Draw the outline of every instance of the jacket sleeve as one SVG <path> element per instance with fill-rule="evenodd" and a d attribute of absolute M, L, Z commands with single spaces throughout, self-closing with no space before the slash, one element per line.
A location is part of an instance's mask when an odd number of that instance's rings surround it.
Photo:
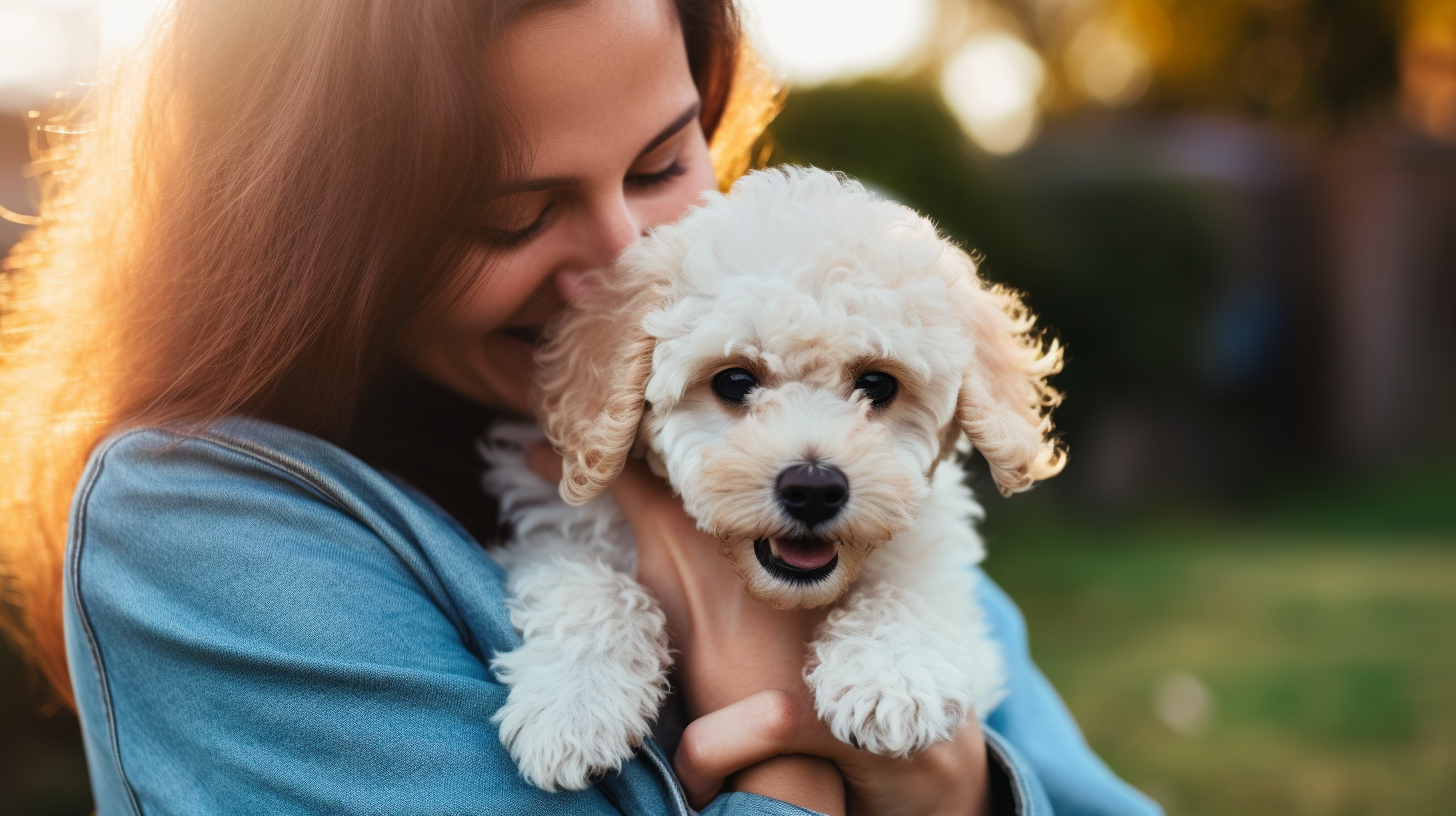
<path fill-rule="evenodd" d="M 815 811 L 811 811 L 782 801 L 757 794 L 742 792 L 730 792 L 718 795 L 701 813 L 701 816 L 822 816 Z"/>
<path fill-rule="evenodd" d="M 287 471 L 236 448 L 149 431 L 124 434 L 93 458 L 73 504 L 67 568 L 67 644 L 99 816 L 119 814 L 292 813 L 402 814 L 617 813 L 619 808 L 599 788 L 549 795 L 521 782 L 490 718 L 506 696 L 440 595 L 439 579 L 425 562 L 392 545 L 301 470 Z"/>
<path fill-rule="evenodd" d="M 1060 697 L 1030 657 L 1024 619 L 1009 597 L 984 574 L 978 582 L 980 600 L 996 640 L 1002 645 L 1008 673 L 1008 695 L 983 724 L 994 773 L 1007 788 L 1002 798 L 1007 800 L 996 813 L 1012 812 L 1024 816 L 1159 816 L 1163 812 L 1154 802 L 1117 777 L 1090 749 Z"/>

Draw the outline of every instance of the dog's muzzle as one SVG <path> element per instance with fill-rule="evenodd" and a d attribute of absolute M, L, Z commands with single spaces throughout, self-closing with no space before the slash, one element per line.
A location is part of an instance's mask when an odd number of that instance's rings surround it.
<path fill-rule="evenodd" d="M 849 494 L 848 480 L 840 469 L 831 465 L 811 462 L 793 465 L 779 473 L 775 485 L 779 505 L 786 514 L 810 530 L 833 519 L 846 504 Z M 755 540 L 755 555 L 765 570 L 779 579 L 794 583 L 814 583 L 830 575 L 838 565 L 838 542 L 812 536 L 795 538 L 764 538 Z"/>

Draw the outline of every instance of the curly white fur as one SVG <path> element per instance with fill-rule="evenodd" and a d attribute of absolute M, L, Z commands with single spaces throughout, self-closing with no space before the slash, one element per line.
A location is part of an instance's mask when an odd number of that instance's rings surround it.
<path fill-rule="evenodd" d="M 630 530 L 616 507 L 605 497 L 586 507 L 573 508 L 560 501 L 554 489 L 528 470 L 523 455 L 524 446 L 543 437 L 534 427 L 504 424 L 493 427 L 481 451 L 491 466 L 486 487 L 501 498 L 503 511 L 516 528 L 512 541 L 496 557 L 508 569 L 512 623 L 524 638 L 522 647 L 496 656 L 492 666 L 498 679 L 512 688 L 506 703 L 494 716 L 504 743 L 527 781 L 546 790 L 585 788 L 606 771 L 619 768 L 646 736 L 666 695 L 669 658 L 664 617 L 653 597 L 631 577 L 635 560 Z"/>
<path fill-rule="evenodd" d="M 516 535 L 499 557 L 509 572 L 523 647 L 498 659 L 497 672 L 513 689 L 499 717 L 503 738 L 528 780 L 543 787 L 579 787 L 622 761 L 645 735 L 663 694 L 668 659 L 662 613 L 631 576 L 632 533 L 603 490 L 635 444 L 678 493 L 702 530 L 716 537 L 755 598 L 780 607 L 837 605 L 812 647 L 806 677 L 821 717 L 838 737 L 880 754 L 905 756 L 950 738 L 971 710 L 984 717 L 1000 701 L 1003 663 L 974 599 L 975 570 L 984 553 L 970 521 L 981 514 L 951 459 L 959 439 L 983 452 L 1003 493 L 1022 490 L 1060 470 L 1065 456 L 1050 435 L 1049 411 L 1059 396 L 1045 382 L 1060 366 L 1060 349 L 1037 340 L 1033 321 L 1013 293 L 981 283 L 972 260 L 909 208 L 880 199 L 842 176 L 812 169 L 790 168 L 751 174 L 695 212 L 630 247 L 592 296 L 553 327 L 541 356 L 543 425 L 564 461 L 563 502 L 525 468 L 518 450 L 529 430 L 498 429 L 485 449 L 493 465 L 489 480 Z M 848 501 L 834 518 L 810 529 L 784 512 L 774 487 L 777 474 L 806 461 L 835 467 L 848 479 Z M 836 543 L 839 560 L 826 577 L 812 582 L 786 580 L 760 563 L 753 541 L 808 536 Z M 711 391 L 714 374 L 737 366 L 753 372 L 759 383 L 742 406 L 726 404 Z M 854 383 L 868 371 L 889 373 L 900 391 L 888 406 L 873 407 Z"/>

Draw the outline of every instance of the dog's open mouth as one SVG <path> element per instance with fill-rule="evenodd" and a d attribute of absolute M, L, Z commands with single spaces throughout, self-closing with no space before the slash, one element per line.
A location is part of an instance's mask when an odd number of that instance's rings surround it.
<path fill-rule="evenodd" d="M 799 583 L 811 583 L 821 580 L 833 572 L 838 562 L 838 542 L 807 537 L 758 539 L 754 543 L 755 553 L 759 561 L 768 572 L 784 580 Z"/>

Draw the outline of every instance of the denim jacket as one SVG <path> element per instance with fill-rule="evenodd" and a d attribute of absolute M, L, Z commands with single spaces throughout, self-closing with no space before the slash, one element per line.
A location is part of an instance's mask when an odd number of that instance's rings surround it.
<path fill-rule="evenodd" d="M 75 494 L 69 531 L 65 588 L 66 642 L 98 816 L 122 814 L 283 813 L 412 814 L 691 814 L 663 751 L 651 740 L 621 769 L 585 791 L 546 793 L 522 782 L 490 719 L 508 692 L 491 674 L 491 656 L 520 644 L 507 612 L 503 573 L 485 550 L 425 496 L 317 437 L 255 420 L 230 419 L 197 434 L 140 428 L 111 437 L 96 449 Z M 1028 656 L 1023 620 L 999 587 L 984 579 L 981 600 L 1007 655 L 1010 695 L 984 724 L 995 773 L 1009 786 L 1011 810 L 1023 814 L 1157 814 L 1158 808 L 1112 774 L 1087 747 L 1065 707 Z M 748 793 L 727 793 L 714 800 L 703 814 L 806 814 L 802 808 Z"/>

